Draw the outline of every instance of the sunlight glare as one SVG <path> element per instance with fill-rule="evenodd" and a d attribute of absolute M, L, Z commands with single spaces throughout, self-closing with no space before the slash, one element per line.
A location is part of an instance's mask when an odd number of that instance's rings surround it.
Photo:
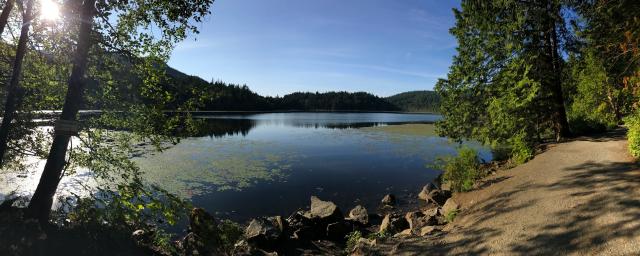
<path fill-rule="evenodd" d="M 58 4 L 53 2 L 52 0 L 40 0 L 41 6 L 41 11 L 40 15 L 42 19 L 53 21 L 58 19 L 60 14 L 60 12 Z"/>

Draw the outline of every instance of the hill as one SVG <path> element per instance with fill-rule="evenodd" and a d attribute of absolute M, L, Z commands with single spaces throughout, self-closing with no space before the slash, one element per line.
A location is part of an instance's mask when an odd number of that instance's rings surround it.
<path fill-rule="evenodd" d="M 415 111 L 436 112 L 438 103 L 438 97 L 433 91 L 419 91 L 403 93 L 386 98 L 381 97 L 365 92 L 297 92 L 278 97 L 265 97 L 254 92 L 246 85 L 231 84 L 220 81 L 207 81 L 197 76 L 188 75 L 176 69 L 165 65 L 166 78 L 161 83 L 162 91 L 167 92 L 169 101 L 162 103 L 164 109 L 178 109 L 184 105 L 194 106 L 201 111 L 338 111 Z M 141 81 L 137 76 L 126 69 L 117 71 L 119 77 L 127 78 L 127 84 L 130 88 L 121 92 L 130 100 L 152 103 L 154 101 L 137 94 L 140 90 L 137 86 Z M 103 97 L 91 94 L 98 91 L 98 83 L 89 85 L 89 94 L 96 100 L 90 106 L 94 109 L 99 109 L 109 103 L 100 101 Z"/>
<path fill-rule="evenodd" d="M 164 88 L 176 96 L 172 107 L 180 106 L 191 99 L 199 99 L 199 110 L 208 111 L 266 111 L 289 110 L 314 111 L 399 111 L 400 109 L 383 98 L 364 92 L 327 92 L 323 93 L 297 92 L 280 97 L 264 97 L 252 91 L 245 85 L 230 84 L 220 81 L 208 82 L 196 76 L 191 76 L 169 67 L 167 69 L 168 81 L 164 84 Z"/>
<path fill-rule="evenodd" d="M 403 111 L 416 112 L 438 112 L 440 104 L 440 97 L 436 92 L 432 91 L 412 91 L 408 92 L 402 93 L 392 96 L 386 98 L 387 101 L 397 107 Z"/>

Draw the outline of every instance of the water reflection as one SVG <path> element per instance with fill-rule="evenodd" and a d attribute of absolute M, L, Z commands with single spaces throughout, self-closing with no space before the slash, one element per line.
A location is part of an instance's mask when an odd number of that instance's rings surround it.
<path fill-rule="evenodd" d="M 199 136 L 183 140 L 177 145 L 157 155 L 149 155 L 136 160 L 147 175 L 148 179 L 170 191 L 191 199 L 194 204 L 229 218 L 243 220 L 258 215 L 285 215 L 298 208 L 308 205 L 309 195 L 316 195 L 335 202 L 344 209 L 358 203 L 374 209 L 384 193 L 405 194 L 418 191 L 421 186 L 435 178 L 440 172 L 426 168 L 438 157 L 454 153 L 457 145 L 435 135 L 432 123 L 438 120 L 440 116 L 428 115 L 373 113 L 342 114 L 330 113 L 282 113 L 278 114 L 222 115 L 202 117 L 203 125 Z M 482 157 L 488 160 L 492 157 L 489 151 L 476 143 L 467 143 L 480 150 Z"/>
<path fill-rule="evenodd" d="M 391 125 L 414 124 L 431 124 L 438 120 L 440 116 L 427 114 L 400 114 L 378 113 L 269 113 L 267 114 L 217 115 L 200 116 L 196 117 L 201 121 L 197 132 L 193 137 L 204 137 L 219 138 L 227 136 L 236 136 L 238 135 L 247 136 L 251 130 L 258 126 L 285 126 L 301 128 L 327 129 L 353 129 Z"/>

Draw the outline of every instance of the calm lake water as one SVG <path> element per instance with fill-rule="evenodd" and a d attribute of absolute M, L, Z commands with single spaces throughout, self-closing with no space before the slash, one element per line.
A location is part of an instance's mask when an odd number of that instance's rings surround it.
<path fill-rule="evenodd" d="M 393 193 L 405 201 L 413 199 L 422 186 L 436 177 L 440 172 L 427 167 L 438 157 L 454 153 L 457 145 L 435 135 L 432 123 L 440 118 L 438 115 L 426 114 L 362 113 L 271 113 L 244 115 L 218 115 L 206 116 L 207 130 L 201 137 L 189 138 L 161 153 L 142 157 L 136 159 L 150 180 L 173 192 L 191 200 L 195 206 L 202 207 L 221 217 L 242 221 L 255 216 L 270 215 L 287 215 L 297 209 L 308 206 L 310 196 L 315 195 L 325 200 L 332 200 L 346 211 L 357 204 L 361 204 L 370 209 L 375 209 L 385 193 Z M 491 152 L 476 143 L 467 143 L 480 151 L 481 157 L 487 160 L 491 158 Z"/>

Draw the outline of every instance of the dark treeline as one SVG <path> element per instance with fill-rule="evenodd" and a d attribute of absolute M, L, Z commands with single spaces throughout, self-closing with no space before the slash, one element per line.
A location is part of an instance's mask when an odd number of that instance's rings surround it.
<path fill-rule="evenodd" d="M 208 82 L 196 76 L 190 76 L 169 67 L 166 72 L 166 80 L 162 83 L 163 91 L 169 92 L 171 100 L 166 106 L 167 109 L 177 109 L 181 106 L 193 104 L 197 110 L 206 111 L 269 111 L 288 110 L 311 111 L 434 111 L 439 99 L 435 93 L 426 91 L 405 93 L 387 98 L 380 97 L 364 92 L 326 92 L 322 93 L 316 92 L 297 92 L 278 97 L 262 96 L 250 90 L 249 86 L 243 85 L 230 84 L 220 81 Z M 94 107 L 100 108 L 99 100 Z M 128 97 L 134 99 L 137 97 Z"/>

